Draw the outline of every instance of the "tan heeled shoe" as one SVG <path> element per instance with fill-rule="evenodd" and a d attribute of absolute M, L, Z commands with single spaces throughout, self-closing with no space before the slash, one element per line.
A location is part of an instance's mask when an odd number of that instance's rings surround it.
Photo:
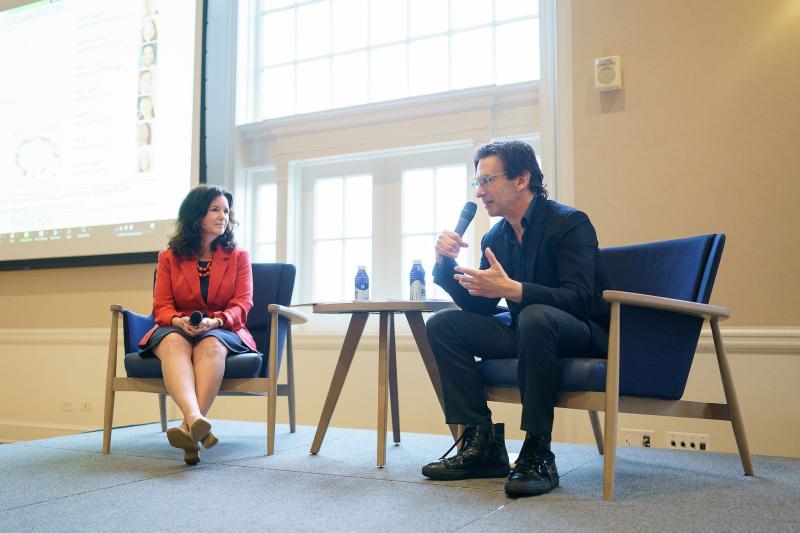
<path fill-rule="evenodd" d="M 191 438 L 190 434 L 186 430 L 179 426 L 167 430 L 167 437 L 171 446 L 184 450 L 184 461 L 189 465 L 195 465 L 199 463 L 200 459 L 199 450 L 196 444 Z"/>
<path fill-rule="evenodd" d="M 192 441 L 196 443 L 201 441 L 207 437 L 211 431 L 211 424 L 209 420 L 201 416 L 190 425 L 189 430 L 189 434 Z"/>
<path fill-rule="evenodd" d="M 204 448 L 209 449 L 216 445 L 220 441 L 213 433 L 209 431 L 209 432 L 204 438 L 200 440 L 200 442 Z"/>

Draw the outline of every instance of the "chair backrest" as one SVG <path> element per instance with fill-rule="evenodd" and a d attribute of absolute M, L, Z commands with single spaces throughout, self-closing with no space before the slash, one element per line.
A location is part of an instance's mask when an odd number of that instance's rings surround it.
<path fill-rule="evenodd" d="M 620 374 L 620 393 L 626 395 L 674 399 L 679 399 L 683 394 L 704 319 L 623 305 L 622 316 Z M 725 234 L 713 234 L 695 237 L 604 249 L 600 252 L 608 277 L 610 289 L 627 291 L 708 304 L 725 242 Z"/>
<path fill-rule="evenodd" d="M 276 304 L 289 306 L 291 302 L 296 273 L 295 265 L 280 263 L 252 263 L 253 277 L 253 307 L 248 315 L 247 327 L 256 341 L 258 349 L 264 356 L 264 363 L 262 367 L 262 374 L 266 375 L 268 364 L 269 345 L 271 328 L 271 317 L 267 309 L 269 304 Z M 286 328 L 279 328 L 278 370 L 282 359 L 284 339 Z"/>

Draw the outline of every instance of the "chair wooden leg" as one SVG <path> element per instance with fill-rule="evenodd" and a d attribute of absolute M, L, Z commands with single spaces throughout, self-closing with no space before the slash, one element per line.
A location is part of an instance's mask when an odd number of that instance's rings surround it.
<path fill-rule="evenodd" d="M 612 501 L 614 497 L 615 466 L 618 424 L 619 390 L 620 325 L 620 304 L 615 302 L 611 305 L 611 310 L 605 398 L 605 424 L 604 447 L 604 483 L 603 496 L 605 501 Z"/>
<path fill-rule="evenodd" d="M 275 428 L 276 423 L 277 385 L 277 362 L 279 346 L 278 341 L 278 325 L 279 321 L 277 313 L 272 313 L 268 368 L 267 429 L 267 450 L 266 454 L 269 456 L 274 454 Z"/>
<path fill-rule="evenodd" d="M 166 393 L 159 393 L 158 395 L 161 426 L 162 432 L 166 432 L 167 428 L 167 418 L 166 397 Z"/>
<path fill-rule="evenodd" d="M 400 430 L 399 409 L 398 386 L 397 374 L 396 351 L 395 337 L 394 314 L 390 314 L 389 319 L 389 386 L 390 404 L 393 435 L 393 441 L 396 445 L 400 443 Z"/>
<path fill-rule="evenodd" d="M 599 417 L 597 411 L 593 411 L 589 410 L 588 413 L 594 436 L 598 451 L 599 455 L 603 455 L 603 438 L 602 431 L 600 426 Z"/>
<path fill-rule="evenodd" d="M 112 315 L 107 363 L 107 371 L 105 389 L 104 422 L 103 431 L 102 453 L 106 455 L 110 453 L 110 446 L 115 396 L 114 386 L 114 382 L 116 375 L 118 326 L 118 318 L 119 314 L 112 305 L 111 311 Z"/>
<path fill-rule="evenodd" d="M 290 432 L 292 433 L 296 432 L 296 418 L 295 395 L 294 366 L 293 368 L 293 351 L 292 344 L 291 327 L 287 329 L 286 348 L 287 376 L 287 389 L 288 409 L 290 428 Z"/>
<path fill-rule="evenodd" d="M 726 354 L 725 354 L 723 341 L 721 336 L 717 319 L 711 319 L 711 328 L 723 387 L 727 402 L 734 434 L 745 475 L 752 476 L 754 472 L 744 426 L 738 401 L 734 386 L 732 377 Z"/>

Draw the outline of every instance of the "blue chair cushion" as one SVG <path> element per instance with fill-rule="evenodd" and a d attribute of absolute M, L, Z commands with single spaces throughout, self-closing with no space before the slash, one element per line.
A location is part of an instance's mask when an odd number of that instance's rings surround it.
<path fill-rule="evenodd" d="M 607 360 L 598 358 L 560 358 L 559 366 L 560 389 L 567 391 L 592 391 L 605 392 L 606 369 Z M 484 382 L 487 386 L 504 387 L 518 387 L 517 366 L 518 359 L 514 358 L 504 359 L 485 359 L 477 363 L 483 377 Z"/>
<path fill-rule="evenodd" d="M 224 378 L 228 379 L 241 378 L 252 378 L 258 376 L 262 365 L 262 355 L 254 352 L 231 355 L 226 360 Z M 124 359 L 124 365 L 128 377 L 135 378 L 162 378 L 161 362 L 158 358 L 149 356 L 142 357 L 137 351 L 126 355 Z"/>

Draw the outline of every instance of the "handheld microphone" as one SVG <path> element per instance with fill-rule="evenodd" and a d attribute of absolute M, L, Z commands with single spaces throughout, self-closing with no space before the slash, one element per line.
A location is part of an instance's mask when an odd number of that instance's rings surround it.
<path fill-rule="evenodd" d="M 463 236 L 464 233 L 476 214 L 477 206 L 473 201 L 468 201 L 463 208 L 460 215 L 458 222 L 454 231 L 460 235 L 458 236 Z"/>
<path fill-rule="evenodd" d="M 203 316 L 201 312 L 197 311 L 193 311 L 190 316 L 190 324 L 195 327 L 199 325 L 203 318 Z"/>

